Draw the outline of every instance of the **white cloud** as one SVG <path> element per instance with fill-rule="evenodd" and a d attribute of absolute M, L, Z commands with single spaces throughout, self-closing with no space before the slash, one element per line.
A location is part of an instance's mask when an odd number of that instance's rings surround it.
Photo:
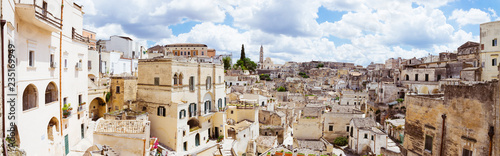
<path fill-rule="evenodd" d="M 232 53 L 234 58 L 238 58 L 241 48 L 241 44 L 245 44 L 246 54 L 253 60 L 258 60 L 260 44 L 264 46 L 265 57 L 271 57 L 275 63 L 283 63 L 287 61 L 308 61 L 315 60 L 353 62 L 357 64 L 367 65 L 371 62 L 382 62 L 391 57 L 401 57 L 405 58 L 425 56 L 429 53 L 436 54 L 443 51 L 452 51 L 467 41 L 479 41 L 478 36 L 473 36 L 471 32 L 466 32 L 447 23 L 446 17 L 439 7 L 447 5 L 451 0 L 414 0 L 410 1 L 390 0 L 327 0 L 306 2 L 295 0 L 286 1 L 272 0 L 254 0 L 250 1 L 242 0 L 196 0 L 192 1 L 178 0 L 168 1 L 152 0 L 147 3 L 137 0 L 128 0 L 122 1 L 110 0 L 108 1 L 91 1 L 87 4 L 92 7 L 85 16 L 86 28 L 97 32 L 98 37 L 106 39 L 112 35 L 123 35 L 130 36 L 135 40 L 144 42 L 148 40 L 159 44 L 184 43 L 202 43 L 217 50 L 217 53 Z M 320 5 L 332 11 L 347 11 L 340 20 L 321 23 L 316 22 L 317 14 Z M 195 20 L 201 23 L 191 28 L 189 32 L 174 36 L 169 26 Z M 465 16 L 480 16 L 477 12 L 482 10 L 471 10 L 465 11 L 456 10 L 456 19 L 458 23 Z M 344 45 L 327 39 L 331 37 L 349 40 Z M 493 9 L 488 9 L 487 17 L 496 18 L 496 14 Z M 233 18 L 233 23 L 221 23 L 226 18 L 226 14 Z M 473 18 L 461 23 L 470 24 L 477 24 Z M 118 4 L 130 4 L 117 7 L 109 7 Z"/>
<path fill-rule="evenodd" d="M 84 23 L 87 25 L 93 25 L 97 27 L 101 27 L 110 24 L 120 24 L 125 32 L 129 33 L 142 38 L 153 40 L 169 37 L 172 33 L 168 26 L 184 22 L 188 20 L 192 21 L 209 22 L 223 22 L 225 18 L 225 11 L 219 7 L 219 2 L 214 0 L 172 0 L 166 2 L 162 0 L 150 0 L 146 2 L 139 0 L 78 0 L 81 2 L 76 2 L 84 5 L 83 10 L 88 13 L 85 16 Z"/>
<path fill-rule="evenodd" d="M 479 24 L 483 23 L 488 22 L 492 19 L 490 19 L 490 14 L 475 8 L 471 8 L 469 11 L 465 11 L 461 9 L 457 9 L 453 11 L 451 16 L 449 18 L 452 20 L 456 20 L 457 23 L 461 26 L 463 26 L 469 24 Z"/>

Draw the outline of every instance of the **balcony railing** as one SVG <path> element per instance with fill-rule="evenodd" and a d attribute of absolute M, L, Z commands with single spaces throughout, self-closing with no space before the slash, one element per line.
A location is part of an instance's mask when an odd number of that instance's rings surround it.
<path fill-rule="evenodd" d="M 75 40 L 86 43 L 90 43 L 90 41 L 89 37 L 84 37 L 76 32 L 76 29 L 74 28 L 72 28 L 72 39 Z"/>
<path fill-rule="evenodd" d="M 78 107 L 77 111 L 80 112 L 85 110 L 85 107 L 82 105 Z"/>
<path fill-rule="evenodd" d="M 35 10 L 35 14 L 37 18 L 39 18 L 56 27 L 60 29 L 62 28 L 62 24 L 61 19 L 56 17 L 46 9 L 41 7 L 37 5 L 36 0 L 33 0 L 33 5 Z"/>

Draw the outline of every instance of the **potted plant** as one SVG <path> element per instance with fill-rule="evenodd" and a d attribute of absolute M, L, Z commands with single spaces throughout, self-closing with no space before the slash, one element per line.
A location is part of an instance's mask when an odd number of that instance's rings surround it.
<path fill-rule="evenodd" d="M 67 103 L 69 104 L 64 104 L 63 109 L 62 107 L 63 113 L 64 118 L 66 118 L 71 114 L 71 110 L 72 110 L 71 104 Z"/>
<path fill-rule="evenodd" d="M 293 153 L 291 152 L 287 152 L 286 151 L 285 156 L 293 156 Z"/>
<path fill-rule="evenodd" d="M 221 142 L 224 137 L 223 135 L 220 135 L 217 140 L 217 143 Z"/>
<path fill-rule="evenodd" d="M 297 156 L 305 156 L 305 154 L 303 153 L 298 153 Z"/>
<path fill-rule="evenodd" d="M 283 150 L 279 151 L 276 151 L 275 154 L 277 156 L 283 156 Z"/>

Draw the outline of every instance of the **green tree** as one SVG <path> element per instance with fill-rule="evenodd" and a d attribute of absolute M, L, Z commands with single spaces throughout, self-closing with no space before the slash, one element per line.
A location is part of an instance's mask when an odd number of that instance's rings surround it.
<path fill-rule="evenodd" d="M 320 68 L 325 66 L 322 64 L 318 64 L 316 68 Z"/>
<path fill-rule="evenodd" d="M 281 86 L 276 90 L 279 92 L 285 92 L 286 90 L 287 89 L 282 86 Z"/>
<path fill-rule="evenodd" d="M 225 70 L 229 70 L 231 67 L 231 61 L 232 61 L 231 57 L 227 56 L 228 57 L 224 57 L 222 60 L 224 64 L 224 68 Z"/>
<path fill-rule="evenodd" d="M 269 74 L 260 74 L 259 77 L 260 75 L 260 80 L 265 80 L 270 79 L 270 78 Z"/>
<path fill-rule="evenodd" d="M 335 139 L 333 143 L 338 146 L 344 146 L 348 144 L 348 142 L 347 138 L 343 137 L 339 137 L 335 138 Z"/>
<path fill-rule="evenodd" d="M 257 64 L 248 58 L 246 58 L 242 60 L 241 59 L 237 61 L 236 66 L 241 68 L 242 70 L 246 70 L 255 71 L 256 67 L 257 69 Z"/>

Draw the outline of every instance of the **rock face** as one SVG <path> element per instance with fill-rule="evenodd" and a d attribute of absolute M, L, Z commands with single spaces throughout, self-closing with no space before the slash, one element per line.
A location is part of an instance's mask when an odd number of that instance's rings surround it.
<path fill-rule="evenodd" d="M 500 111 L 498 81 L 484 83 L 471 85 L 444 86 L 445 95 L 409 95 L 405 100 L 407 106 L 404 145 L 408 155 L 438 155 L 442 152 L 443 155 L 460 155 L 464 152 L 471 152 L 475 155 L 490 155 L 490 142 L 492 147 L 491 154 L 496 155 L 500 154 L 500 144 L 499 119 Z M 431 144 L 426 146 L 426 142 Z"/>

